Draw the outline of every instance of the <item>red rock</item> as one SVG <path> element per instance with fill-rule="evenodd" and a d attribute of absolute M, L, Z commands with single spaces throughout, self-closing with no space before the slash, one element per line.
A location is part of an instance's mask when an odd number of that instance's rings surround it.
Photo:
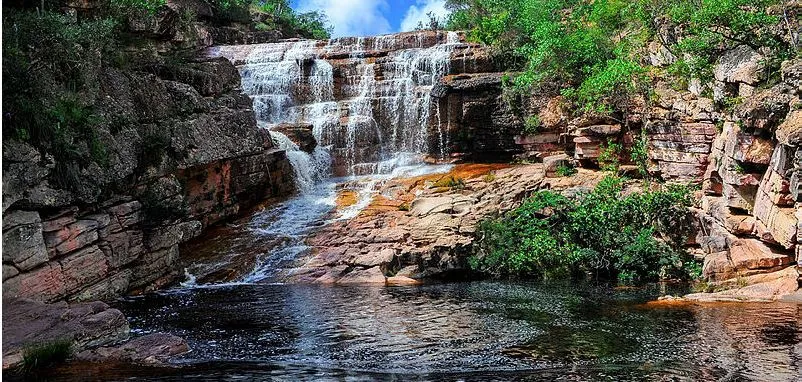
<path fill-rule="evenodd" d="M 76 291 L 87 285 L 90 285 L 100 280 L 108 275 L 108 266 L 105 255 L 98 247 L 93 245 L 71 254 L 59 260 L 64 277 L 64 286 L 67 292 L 71 293 Z"/>

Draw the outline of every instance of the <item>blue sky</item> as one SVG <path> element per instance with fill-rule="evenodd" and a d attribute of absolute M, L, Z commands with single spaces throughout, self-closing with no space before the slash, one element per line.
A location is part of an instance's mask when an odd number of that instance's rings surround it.
<path fill-rule="evenodd" d="M 325 12 L 334 28 L 333 37 L 375 35 L 412 30 L 421 21 L 428 21 L 427 13 L 431 11 L 443 18 L 447 14 L 444 0 L 292 0 L 293 7 L 300 12 L 319 10 Z"/>

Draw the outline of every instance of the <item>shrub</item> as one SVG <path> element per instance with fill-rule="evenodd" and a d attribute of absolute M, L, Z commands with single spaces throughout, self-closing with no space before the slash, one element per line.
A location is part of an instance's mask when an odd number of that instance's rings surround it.
<path fill-rule="evenodd" d="M 626 114 L 633 106 L 635 97 L 647 94 L 650 69 L 642 58 L 646 56 L 648 41 L 659 39 L 679 59 L 668 68 L 668 73 L 684 88 L 693 77 L 705 83 L 712 78 L 712 65 L 722 52 L 743 43 L 756 50 L 771 51 L 770 66 L 776 69 L 780 59 L 790 57 L 796 52 L 789 42 L 793 37 L 783 40 L 788 28 L 773 28 L 780 20 L 768 12 L 780 0 L 650 0 L 636 1 L 614 0 L 589 1 L 585 0 L 448 0 L 448 6 L 452 11 L 448 24 L 448 28 L 466 30 L 470 39 L 491 45 L 495 57 L 509 70 L 522 73 L 513 80 L 517 87 L 549 92 L 562 92 L 583 111 Z M 661 30 L 681 31 L 681 35 L 669 41 L 663 41 Z"/>
<path fill-rule="evenodd" d="M 608 176 L 591 192 L 572 200 L 550 191 L 541 191 L 533 195 L 518 208 L 500 217 L 483 221 L 479 226 L 478 255 L 470 262 L 476 270 L 495 275 L 509 275 L 547 277 L 574 275 L 590 272 L 599 277 L 618 277 L 624 281 L 644 281 L 667 277 L 688 277 L 682 263 L 691 260 L 682 247 L 692 230 L 692 218 L 688 209 L 692 201 L 688 187 L 665 186 L 659 190 L 623 195 L 623 180 L 616 176 Z"/>
<path fill-rule="evenodd" d="M 622 145 L 615 143 L 610 140 L 606 146 L 600 146 L 600 151 L 599 156 L 597 159 L 600 168 L 604 171 L 608 171 L 612 172 L 617 173 L 620 165 L 619 160 L 619 156 L 622 150 Z"/>
<path fill-rule="evenodd" d="M 639 174 L 645 179 L 649 179 L 648 139 L 645 130 L 642 130 L 638 138 L 635 140 L 630 153 L 630 159 L 637 165 Z"/>
<path fill-rule="evenodd" d="M 569 165 L 562 164 L 558 166 L 556 170 L 556 174 L 561 177 L 566 177 L 571 176 L 577 173 L 577 171 L 573 166 L 569 164 Z"/>
<path fill-rule="evenodd" d="M 463 179 L 459 177 L 455 177 L 451 175 L 449 175 L 441 178 L 436 181 L 432 186 L 432 188 L 439 188 L 444 187 L 451 188 L 460 189 L 464 188 L 465 183 Z"/>
<path fill-rule="evenodd" d="M 541 122 L 538 115 L 532 115 L 528 116 L 524 122 L 524 129 L 523 131 L 525 135 L 530 135 L 537 134 L 541 126 Z"/>
<path fill-rule="evenodd" d="M 72 341 L 68 339 L 58 339 L 58 340 L 30 345 L 23 349 L 23 357 L 22 368 L 24 372 L 29 372 L 62 362 L 69 358 L 72 354 Z"/>

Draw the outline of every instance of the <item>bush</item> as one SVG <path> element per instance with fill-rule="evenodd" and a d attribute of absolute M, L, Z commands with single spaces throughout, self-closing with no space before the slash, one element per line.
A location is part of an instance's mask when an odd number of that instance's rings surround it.
<path fill-rule="evenodd" d="M 599 277 L 617 277 L 624 281 L 647 281 L 670 277 L 688 277 L 682 264 L 690 259 L 682 247 L 693 228 L 692 219 L 688 209 L 692 202 L 689 188 L 677 186 L 665 186 L 659 190 L 628 194 L 622 194 L 623 180 L 615 176 L 608 176 L 591 192 L 572 200 L 550 191 L 539 191 L 516 209 L 499 218 L 486 220 L 479 224 L 478 255 L 470 262 L 476 270 L 498 276 L 503 275 L 546 277 L 577 275 L 589 272 Z"/>
<path fill-rule="evenodd" d="M 30 372 L 58 363 L 62 362 L 69 358 L 72 354 L 72 341 L 67 339 L 54 340 L 54 341 L 36 344 L 28 346 L 23 349 L 23 357 L 22 368 L 24 372 Z"/>
<path fill-rule="evenodd" d="M 571 176 L 577 173 L 577 171 L 573 166 L 569 164 L 569 165 L 562 164 L 558 166 L 556 170 L 556 174 L 561 177 L 566 177 Z"/>
<path fill-rule="evenodd" d="M 712 65 L 720 53 L 742 43 L 756 49 L 769 48 L 773 55 L 768 61 L 775 69 L 781 59 L 792 56 L 794 49 L 781 36 L 788 28 L 774 28 L 780 20 L 768 12 L 772 6 L 779 4 L 780 0 L 647 0 L 637 1 L 615 0 L 448 0 L 448 6 L 452 11 L 448 24 L 449 28 L 467 30 L 470 39 L 491 45 L 495 56 L 507 69 L 523 72 L 514 80 L 515 86 L 549 92 L 561 92 L 581 110 L 611 114 L 618 112 L 625 114 L 634 106 L 633 99 L 648 92 L 649 73 L 653 70 L 643 58 L 647 56 L 647 42 L 664 38 L 657 30 L 682 31 L 675 41 L 660 41 L 679 59 L 667 70 L 678 82 L 686 84 L 694 77 L 705 83 L 712 77 Z"/>
<path fill-rule="evenodd" d="M 537 134 L 541 126 L 541 122 L 538 115 L 530 115 L 524 122 L 524 128 L 523 133 L 526 135 L 530 135 Z"/>
<path fill-rule="evenodd" d="M 599 156 L 597 159 L 599 166 L 603 171 L 609 171 L 617 174 L 620 165 L 619 156 L 622 150 L 622 145 L 609 140 L 606 146 L 600 146 Z"/>

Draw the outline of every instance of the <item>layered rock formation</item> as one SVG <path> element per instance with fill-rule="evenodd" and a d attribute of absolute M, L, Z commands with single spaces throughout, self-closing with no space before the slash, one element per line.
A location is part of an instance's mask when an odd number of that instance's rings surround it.
<path fill-rule="evenodd" d="M 81 94 L 93 107 L 100 120 L 92 129 L 108 157 L 105 164 L 93 163 L 81 168 L 63 166 L 49 153 L 24 142 L 7 139 L 3 140 L 3 297 L 22 297 L 45 301 L 108 299 L 133 291 L 153 290 L 171 281 L 180 272 L 176 267 L 179 244 L 197 236 L 208 226 L 238 214 L 267 199 L 287 195 L 293 191 L 292 171 L 284 151 L 275 146 L 269 134 L 257 127 L 251 100 L 242 93 L 239 75 L 231 63 L 223 59 L 187 59 L 180 63 L 169 63 L 140 51 L 146 59 L 125 69 L 103 66 L 97 72 L 98 90 Z M 175 30 L 161 26 L 158 30 L 163 32 L 150 42 L 182 46 L 186 43 Z M 176 21 L 164 15 L 176 12 L 171 1 L 159 22 Z"/>

